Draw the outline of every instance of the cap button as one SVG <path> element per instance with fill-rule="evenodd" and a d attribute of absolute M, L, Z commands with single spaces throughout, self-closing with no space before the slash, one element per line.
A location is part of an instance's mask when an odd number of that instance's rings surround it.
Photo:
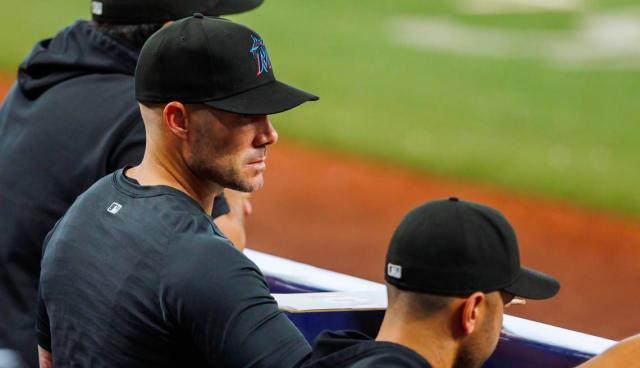
<path fill-rule="evenodd" d="M 193 17 L 200 19 L 204 18 L 203 14 L 201 13 L 195 13 L 194 12 Z"/>
<path fill-rule="evenodd" d="M 451 201 L 458 202 L 459 200 L 459 198 L 455 197 L 451 196 L 453 197 L 449 197 L 448 200 Z"/>

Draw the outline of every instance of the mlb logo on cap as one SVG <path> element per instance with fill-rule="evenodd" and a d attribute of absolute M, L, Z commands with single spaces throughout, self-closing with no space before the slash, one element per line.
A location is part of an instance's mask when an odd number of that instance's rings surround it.
<path fill-rule="evenodd" d="M 397 279 L 401 279 L 402 275 L 402 268 L 400 265 L 396 265 L 391 263 L 388 263 L 387 268 L 387 276 L 392 277 Z"/>
<path fill-rule="evenodd" d="M 92 14 L 98 15 L 102 15 L 103 13 L 103 3 L 98 1 L 93 1 L 92 4 Z"/>

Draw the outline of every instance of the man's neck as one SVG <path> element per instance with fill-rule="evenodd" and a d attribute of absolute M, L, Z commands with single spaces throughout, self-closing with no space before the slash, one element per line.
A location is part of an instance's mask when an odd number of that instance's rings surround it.
<path fill-rule="evenodd" d="M 455 359 L 458 347 L 455 341 L 450 338 L 450 333 L 447 333 L 446 327 L 437 321 L 410 321 L 403 318 L 395 318 L 394 313 L 387 312 L 375 341 L 384 341 L 393 342 L 407 347 L 413 350 L 429 362 L 432 368 L 451 368 Z"/>
<path fill-rule="evenodd" d="M 200 205 L 204 212 L 210 214 L 213 208 L 213 204 L 215 196 L 222 192 L 223 188 L 217 185 L 205 182 L 199 179 L 184 165 L 172 165 L 169 160 L 160 160 L 145 153 L 144 159 L 141 164 L 126 171 L 125 175 L 136 180 L 141 185 L 149 186 L 158 185 L 163 185 L 175 188 L 183 192 L 193 199 Z"/>

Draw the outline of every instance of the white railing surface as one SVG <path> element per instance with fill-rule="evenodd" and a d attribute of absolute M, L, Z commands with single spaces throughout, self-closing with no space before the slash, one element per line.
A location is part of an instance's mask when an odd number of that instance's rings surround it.
<path fill-rule="evenodd" d="M 329 293 L 281 294 L 274 295 L 283 309 L 291 311 L 355 310 L 386 309 L 386 290 L 383 284 L 366 280 L 279 257 L 248 249 L 244 253 L 257 264 L 266 276 L 271 276 L 300 285 L 333 291 Z M 615 341 L 513 316 L 505 315 L 503 325 L 503 332 L 513 336 L 524 338 L 530 341 L 542 343 L 589 354 L 599 354 L 613 345 Z"/>
<path fill-rule="evenodd" d="M 337 291 L 352 291 L 385 290 L 384 285 L 359 278 L 335 272 L 279 257 L 245 248 L 244 254 L 248 256 L 252 261 L 258 265 L 265 275 L 276 277 L 301 285 L 309 286 L 315 288 Z"/>
<path fill-rule="evenodd" d="M 616 341 L 546 324 L 508 315 L 505 315 L 503 322 L 503 332 L 515 336 L 525 338 L 528 340 L 561 347 L 589 354 L 596 355 L 601 353 L 616 343 Z"/>

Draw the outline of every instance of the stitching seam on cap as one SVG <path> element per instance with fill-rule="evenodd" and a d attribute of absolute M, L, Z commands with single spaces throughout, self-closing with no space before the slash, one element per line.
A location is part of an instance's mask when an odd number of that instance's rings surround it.
<path fill-rule="evenodd" d="M 204 22 L 206 18 L 203 18 L 202 20 L 198 22 L 201 28 L 205 38 L 207 50 L 208 50 L 208 54 L 210 61 L 210 69 L 213 80 L 214 81 L 212 81 L 214 85 L 216 90 L 218 89 L 218 81 L 216 76 L 215 71 L 218 68 L 215 68 L 215 64 L 213 58 L 213 53 L 210 47 L 209 38 L 204 26 L 203 22 Z"/>
<path fill-rule="evenodd" d="M 455 291 L 451 291 L 450 289 L 433 287 L 431 286 L 418 286 L 415 284 L 408 283 L 397 279 L 391 278 L 385 275 L 385 280 L 398 288 L 405 290 L 438 295 L 461 295 L 468 294 L 479 291 L 484 293 L 501 290 L 511 287 L 513 283 L 501 284 L 496 284 L 487 286 L 480 289 L 462 289 Z"/>
<path fill-rule="evenodd" d="M 461 215 L 460 213 L 462 206 L 461 202 L 457 201 L 459 202 L 454 202 L 454 206 L 456 218 L 460 229 L 463 241 L 467 242 L 467 238 L 468 234 L 466 232 L 466 227 L 464 223 L 464 221 L 462 221 Z M 475 241 L 474 244 L 475 246 Z"/>
<path fill-rule="evenodd" d="M 238 92 L 233 94 L 218 98 L 212 98 L 209 96 L 203 96 L 187 98 L 178 97 L 174 97 L 174 99 L 180 102 L 185 103 L 199 103 L 219 101 L 223 101 L 229 98 L 233 98 L 234 97 L 264 86 L 276 83 L 285 84 L 278 81 L 274 80 L 248 89 L 243 91 Z M 142 96 L 138 96 L 138 100 L 142 102 L 167 102 L 166 96 L 154 95 L 149 94 Z M 288 87 L 295 88 L 287 85 Z"/>

